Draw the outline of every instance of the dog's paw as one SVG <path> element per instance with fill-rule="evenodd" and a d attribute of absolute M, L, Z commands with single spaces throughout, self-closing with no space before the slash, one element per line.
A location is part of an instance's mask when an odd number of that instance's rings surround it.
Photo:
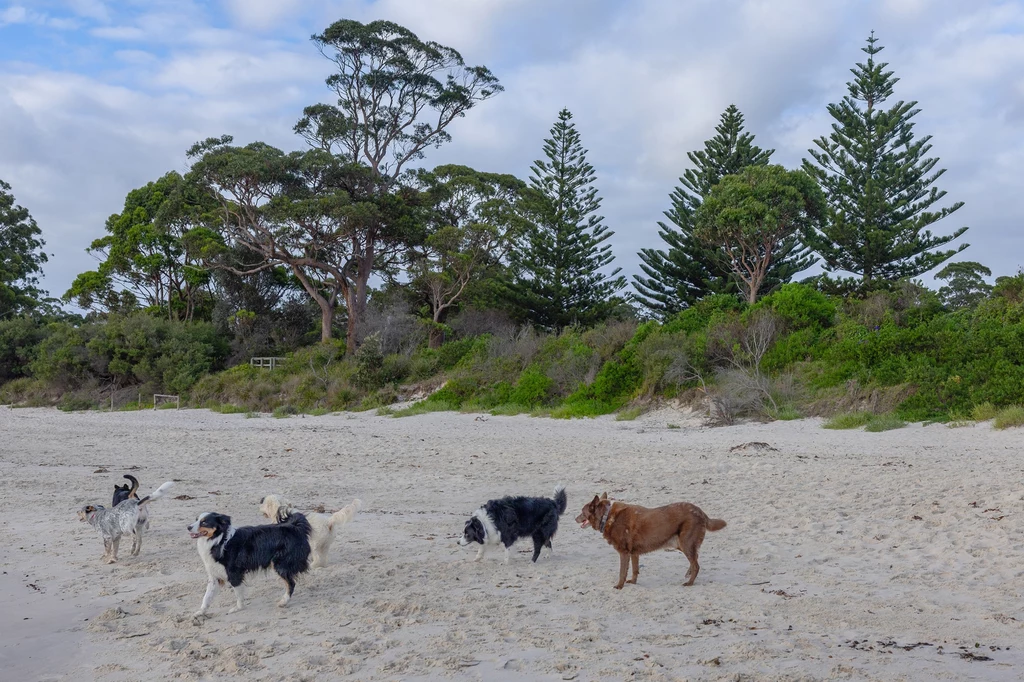
<path fill-rule="evenodd" d="M 117 562 L 117 559 L 113 557 L 104 557 L 104 563 L 109 564 L 113 564 Z"/>
<path fill-rule="evenodd" d="M 289 599 L 285 598 L 283 599 L 282 599 L 277 602 L 277 606 L 282 608 L 286 607 L 289 603 Z"/>
<path fill-rule="evenodd" d="M 235 606 L 228 610 L 226 614 L 232 614 L 237 612 L 243 610 L 244 606 Z"/>
<path fill-rule="evenodd" d="M 619 590 L 623 589 L 623 584 L 617 584 L 613 586 L 613 588 Z"/>

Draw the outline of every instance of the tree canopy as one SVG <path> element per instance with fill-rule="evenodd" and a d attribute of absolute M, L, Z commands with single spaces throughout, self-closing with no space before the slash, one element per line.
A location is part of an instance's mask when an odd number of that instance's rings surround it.
<path fill-rule="evenodd" d="M 41 236 L 42 232 L 26 208 L 16 204 L 9 184 L 0 179 L 0 319 L 32 311 L 40 306 L 47 293 L 39 288 L 39 276 L 42 271 L 42 265 L 47 262 L 47 256 L 43 249 L 45 242 Z"/>
<path fill-rule="evenodd" d="M 863 49 L 869 58 L 851 70 L 855 78 L 848 84 L 848 94 L 838 103 L 827 106 L 834 121 L 832 133 L 815 141 L 816 149 L 809 150 L 812 159 L 804 159 L 803 169 L 821 185 L 828 203 L 829 219 L 810 238 L 810 245 L 821 255 L 829 271 L 847 271 L 859 276 L 864 290 L 874 283 L 918 277 L 967 247 L 967 243 L 954 250 L 935 251 L 962 235 L 968 228 L 963 226 L 947 236 L 935 236 L 926 228 L 961 208 L 963 201 L 935 211 L 929 209 L 947 194 L 933 186 L 946 170 L 934 170 L 939 159 L 928 158 L 930 135 L 914 140 L 913 119 L 919 112 L 916 102 L 898 101 L 887 109 L 881 106 L 893 96 L 896 79 L 886 63 L 874 60 L 882 50 L 872 32 Z"/>

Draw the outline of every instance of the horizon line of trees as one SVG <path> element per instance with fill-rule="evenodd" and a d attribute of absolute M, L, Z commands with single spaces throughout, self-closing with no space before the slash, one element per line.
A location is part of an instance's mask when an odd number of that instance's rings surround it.
<path fill-rule="evenodd" d="M 612 254 L 593 169 L 568 109 L 560 111 L 528 180 L 451 164 L 428 170 L 419 164 L 430 150 L 451 141 L 450 124 L 504 89 L 487 67 L 467 65 L 455 49 L 422 39 L 394 22 L 340 20 L 312 39 L 318 49 L 337 69 L 326 81 L 337 103 L 307 106 L 293 130 L 306 142 L 305 150 L 286 152 L 259 141 L 238 147 L 228 135 L 199 142 L 186 152 L 193 164 L 184 176 L 174 171 L 128 194 L 122 211 L 108 218 L 104 234 L 87 249 L 101 258 L 97 269 L 80 274 L 61 299 L 102 315 L 146 308 L 176 321 L 218 320 L 237 335 L 272 334 L 284 324 L 317 324 L 307 312 L 316 309 L 320 340 L 327 343 L 343 328 L 346 352 L 353 353 L 363 339 L 370 298 L 402 302 L 423 322 L 432 347 L 444 343 L 449 315 L 466 306 L 505 310 L 515 321 L 553 330 L 631 315 L 638 304 L 651 316 L 667 319 L 714 294 L 735 295 L 750 304 L 819 263 L 826 272 L 813 282 L 824 291 L 861 294 L 930 272 L 969 245 L 943 249 L 969 229 L 963 226 L 946 236 L 933 235 L 930 226 L 958 210 L 964 202 L 934 208 L 946 195 L 934 186 L 944 172 L 928 155 L 930 136 L 914 137 L 916 102 L 890 101 L 898 78 L 875 56 L 882 50 L 872 32 L 843 99 L 828 106 L 833 132 L 816 140 L 798 170 L 770 163 L 774 151 L 758 148 L 737 107 L 729 105 L 704 148 L 687 154 L 692 166 L 679 179 L 658 234 L 664 246 L 640 250 L 642 273 L 634 275 L 630 293 Z M 14 204 L 10 186 L 0 180 L 0 318 L 53 309 L 37 282 L 46 256 L 40 230 L 26 210 Z M 951 307 L 967 305 L 985 292 L 990 271 L 976 262 L 951 263 L 936 276 L 949 282 L 940 292 Z"/>

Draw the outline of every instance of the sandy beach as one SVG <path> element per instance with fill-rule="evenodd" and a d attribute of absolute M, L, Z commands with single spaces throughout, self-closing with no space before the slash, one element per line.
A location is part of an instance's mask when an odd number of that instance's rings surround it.
<path fill-rule="evenodd" d="M 1018 680 L 1024 678 L 1024 433 L 983 424 L 958 429 L 918 425 L 883 433 L 824 430 L 817 419 L 707 429 L 683 413 L 663 409 L 630 422 L 499 417 L 441 413 L 399 419 L 367 413 L 273 419 L 187 410 L 106 413 L 0 408 L 0 483 L 6 512 L 0 545 L 0 665 L 7 679 L 80 680 L 336 680 Z M 205 622 L 193 621 L 207 578 L 186 527 L 203 510 L 231 514 L 236 525 L 260 524 L 258 500 L 273 491 L 304 507 L 339 508 L 359 497 L 365 505 L 332 546 L 331 565 L 304 575 L 289 608 L 276 607 L 282 584 L 274 575 L 251 579 L 246 610 L 227 616 L 232 596 L 222 591 Z M 689 500 L 730 525 L 705 539 L 697 585 L 684 589 L 685 558 L 665 550 L 642 557 L 640 584 L 616 591 L 618 556 L 594 530 L 577 528 L 572 519 L 594 493 L 650 506 Z M 531 564 L 529 541 L 517 545 L 507 566 L 498 550 L 479 563 L 455 543 L 469 514 L 487 499 L 508 494 L 550 495 L 555 484 L 565 484 L 570 499 L 550 556 Z M 118 564 L 104 565 L 100 536 L 74 514 L 83 503 L 108 503 L 124 472 L 139 477 L 144 493 L 174 479 L 172 495 L 155 503 L 141 556 L 129 557 L 124 541 Z M 754 440 L 771 446 L 731 449 Z"/>

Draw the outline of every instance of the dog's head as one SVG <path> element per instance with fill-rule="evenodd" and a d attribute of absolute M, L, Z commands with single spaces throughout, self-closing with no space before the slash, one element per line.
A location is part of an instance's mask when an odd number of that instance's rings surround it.
<path fill-rule="evenodd" d="M 584 529 L 589 526 L 597 528 L 605 508 L 604 503 L 608 501 L 607 492 L 601 496 L 595 495 L 592 501 L 583 507 L 582 511 L 575 519 L 576 523 L 580 524 L 580 527 Z"/>
<path fill-rule="evenodd" d="M 273 522 L 278 523 L 284 522 L 295 510 L 288 501 L 276 495 L 270 494 L 261 499 L 260 504 L 260 511 L 262 515 Z"/>
<path fill-rule="evenodd" d="M 105 508 L 101 505 L 86 505 L 79 510 L 78 513 L 79 518 L 81 522 L 89 521 L 91 522 L 94 515 L 100 510 Z"/>
<path fill-rule="evenodd" d="M 191 538 L 195 539 L 204 538 L 208 540 L 215 540 L 225 535 L 229 529 L 231 524 L 231 520 L 230 516 L 211 512 L 205 512 L 200 514 L 196 521 L 191 524 L 187 527 Z"/>
<path fill-rule="evenodd" d="M 486 532 L 480 519 L 475 515 L 466 522 L 463 535 L 457 543 L 461 546 L 466 546 L 474 542 L 485 544 L 486 538 Z"/>

